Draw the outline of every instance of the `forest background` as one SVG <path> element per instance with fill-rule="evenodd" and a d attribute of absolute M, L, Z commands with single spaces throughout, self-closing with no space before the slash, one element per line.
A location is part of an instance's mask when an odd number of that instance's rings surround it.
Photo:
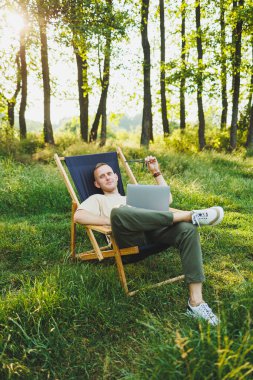
<path fill-rule="evenodd" d="M 0 14 L 1 20 L 0 110 L 1 114 L 1 148 L 7 138 L 10 147 L 10 139 L 31 139 L 31 133 L 36 131 L 32 138 L 36 140 L 40 132 L 40 143 L 55 144 L 59 130 L 72 132 L 86 142 L 98 141 L 103 146 L 110 133 L 119 131 L 120 125 L 128 132 L 136 133 L 142 145 L 148 147 L 158 134 L 174 141 L 172 135 L 186 149 L 200 149 L 209 148 L 231 150 L 244 146 L 250 149 L 253 141 L 252 110 L 253 77 L 252 70 L 253 28 L 252 3 L 248 1 L 177 1 L 172 3 L 161 0 L 157 3 L 148 1 L 57 1 L 22 0 L 2 2 Z M 43 122 L 43 126 L 29 120 L 26 114 Z M 74 117 L 66 120 L 68 114 Z M 53 128 L 52 117 L 56 122 Z"/>

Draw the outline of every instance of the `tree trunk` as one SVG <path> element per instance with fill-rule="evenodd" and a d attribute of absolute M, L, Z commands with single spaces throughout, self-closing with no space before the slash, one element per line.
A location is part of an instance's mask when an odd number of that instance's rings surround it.
<path fill-rule="evenodd" d="M 104 90 L 102 104 L 102 120 L 101 129 L 100 142 L 100 146 L 104 146 L 106 142 L 107 126 L 107 98 L 109 85 L 110 73 L 110 67 L 111 47 L 111 32 L 109 29 L 108 35 L 106 40 L 105 55 L 105 62 L 104 79 L 103 84 Z"/>
<path fill-rule="evenodd" d="M 27 72 L 26 53 L 25 32 L 21 30 L 20 39 L 20 57 L 21 69 L 20 67 L 22 85 L 21 90 L 21 99 L 19 113 L 19 119 L 20 135 L 20 139 L 25 139 L 27 136 L 27 130 L 26 125 L 25 114 L 27 102 Z"/>
<path fill-rule="evenodd" d="M 182 0 L 181 5 L 181 15 L 182 19 L 181 26 L 181 69 L 180 90 L 180 130 L 184 130 L 186 126 L 185 104 L 185 97 L 186 81 L 185 77 L 186 67 L 186 60 L 185 62 L 186 54 L 185 27 L 185 21 L 186 5 L 186 1 Z"/>
<path fill-rule="evenodd" d="M 141 15 L 141 30 L 142 44 L 144 56 L 143 64 L 144 84 L 144 98 L 142 122 L 141 145 L 146 146 L 148 149 L 150 140 L 153 140 L 153 131 L 152 108 L 151 89 L 150 70 L 151 66 L 150 55 L 150 47 L 148 39 L 148 27 L 149 5 L 149 0 L 142 0 Z"/>
<path fill-rule="evenodd" d="M 246 144 L 247 148 L 249 148 L 253 149 L 253 104 L 251 105 L 250 114 L 250 118 L 248 132 L 247 140 Z"/>
<path fill-rule="evenodd" d="M 199 137 L 199 147 L 201 151 L 205 146 L 206 144 L 205 137 L 205 119 L 204 115 L 202 95 L 203 95 L 203 55 L 202 42 L 201 19 L 201 12 L 200 1 L 199 1 L 196 6 L 195 11 L 196 9 L 196 18 L 197 40 L 198 62 L 197 85 L 197 99 L 198 109 L 199 129 L 198 133 Z"/>
<path fill-rule="evenodd" d="M 102 109 L 102 118 L 101 129 L 100 142 L 99 146 L 101 147 L 105 145 L 106 141 L 107 125 L 107 112 L 106 108 L 107 94 L 106 95 L 103 100 Z"/>
<path fill-rule="evenodd" d="M 242 30 L 243 22 L 238 13 L 238 8 L 244 6 L 244 0 L 240 0 L 238 1 L 233 1 L 233 9 L 237 15 L 238 19 L 234 28 L 232 32 L 232 44 L 234 49 L 233 58 L 233 67 L 232 90 L 232 116 L 230 132 L 230 147 L 232 150 L 236 148 L 237 140 L 237 130 L 238 116 L 239 106 L 240 84 L 240 77 L 241 55 L 241 48 Z"/>
<path fill-rule="evenodd" d="M 100 145 L 104 145 L 106 141 L 106 132 L 107 120 L 106 115 L 107 101 L 107 97 L 109 85 L 110 73 L 110 67 L 111 45 L 111 32 L 109 31 L 106 39 L 105 54 L 103 72 L 102 85 L 102 89 L 99 103 L 95 117 L 90 134 L 90 142 L 96 141 L 97 137 L 99 122 L 102 115 L 101 137 Z"/>
<path fill-rule="evenodd" d="M 88 79 L 87 70 L 88 66 L 86 57 L 85 59 L 79 54 L 78 49 L 75 49 L 76 60 L 77 64 L 78 78 L 79 103 L 80 113 L 80 127 L 81 137 L 83 141 L 88 142 L 88 111 L 89 107 L 88 88 Z"/>
<path fill-rule="evenodd" d="M 50 144 L 54 144 L 53 130 L 51 121 L 50 108 L 50 96 L 51 98 L 50 80 L 49 68 L 48 57 L 47 30 L 46 32 L 47 24 L 44 15 L 41 15 L 39 10 L 39 25 L 41 45 L 41 54 L 42 74 L 43 80 L 44 102 L 44 138 L 45 142 Z"/>
<path fill-rule="evenodd" d="M 251 75 L 251 80 L 249 98 L 248 104 L 249 114 L 249 122 L 247 138 L 246 145 L 247 148 L 253 148 L 253 105 L 252 101 L 253 91 L 253 72 Z M 253 35 L 252 37 L 252 65 L 253 63 Z"/>
<path fill-rule="evenodd" d="M 220 21 L 221 43 L 220 47 L 221 51 L 221 89 L 222 103 L 221 124 L 221 129 L 226 129 L 227 125 L 228 102 L 227 95 L 227 73 L 226 56 L 225 52 L 226 46 L 226 30 L 225 17 L 224 0 L 220 0 Z"/>
<path fill-rule="evenodd" d="M 7 105 L 8 111 L 7 109 L 8 117 L 8 121 L 11 128 L 15 127 L 14 126 L 15 116 L 14 109 L 15 111 L 15 103 L 12 99 L 7 101 Z"/>
<path fill-rule="evenodd" d="M 99 125 L 100 118 L 102 114 L 102 110 L 103 94 L 103 89 L 100 96 L 100 98 L 99 103 L 95 117 L 94 121 L 91 128 L 89 141 L 92 142 L 97 140 L 98 127 Z"/>
<path fill-rule="evenodd" d="M 13 95 L 10 99 L 7 99 L 7 103 L 8 121 L 11 128 L 15 127 L 14 126 L 15 120 L 15 108 L 17 97 L 20 91 L 21 87 L 20 67 L 20 57 L 19 52 L 16 56 L 17 73 L 16 78 L 16 87 L 15 91 Z"/>
<path fill-rule="evenodd" d="M 160 81 L 161 103 L 161 107 L 162 117 L 163 127 L 164 137 L 168 136 L 169 134 L 169 124 L 167 114 L 166 90 L 165 85 L 165 27 L 164 6 L 164 0 L 160 0 L 160 29 L 161 47 L 161 51 L 160 72 Z"/>

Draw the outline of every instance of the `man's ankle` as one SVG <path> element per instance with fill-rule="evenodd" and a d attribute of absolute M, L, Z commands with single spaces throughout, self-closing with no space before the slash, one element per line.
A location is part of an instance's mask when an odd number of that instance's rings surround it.
<path fill-rule="evenodd" d="M 204 300 L 202 299 L 191 299 L 190 297 L 189 302 L 190 306 L 195 307 L 199 306 L 200 304 L 204 303 Z"/>
<path fill-rule="evenodd" d="M 190 211 L 181 211 L 173 213 L 173 223 L 184 222 L 192 222 L 192 212 Z"/>

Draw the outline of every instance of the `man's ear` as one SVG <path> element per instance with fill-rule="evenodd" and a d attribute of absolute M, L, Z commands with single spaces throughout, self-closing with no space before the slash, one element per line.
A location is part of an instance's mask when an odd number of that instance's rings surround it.
<path fill-rule="evenodd" d="M 98 181 L 94 181 L 94 184 L 96 188 L 101 188 L 101 186 L 96 182 Z"/>
<path fill-rule="evenodd" d="M 117 173 L 114 173 L 115 176 L 118 182 L 118 177 Z"/>

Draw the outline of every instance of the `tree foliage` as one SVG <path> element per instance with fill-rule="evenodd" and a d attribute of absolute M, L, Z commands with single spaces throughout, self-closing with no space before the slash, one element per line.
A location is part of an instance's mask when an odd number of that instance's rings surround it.
<path fill-rule="evenodd" d="M 22 14 L 29 24 L 29 31 L 25 30 L 0 52 L 1 58 L 0 72 L 2 80 L 0 84 L 0 96 L 2 104 L 2 111 L 11 126 L 15 123 L 14 111 L 19 105 L 20 138 L 26 138 L 26 109 L 33 96 L 29 84 L 29 75 L 34 70 L 41 79 L 44 97 L 44 136 L 47 143 L 54 144 L 54 138 L 51 116 L 51 99 L 53 92 L 54 83 L 51 73 L 53 62 L 52 46 L 57 44 L 60 56 L 62 46 L 71 46 L 77 67 L 75 96 L 78 101 L 80 112 L 80 136 L 86 142 L 100 140 L 101 145 L 105 144 L 107 135 L 108 104 L 111 83 L 115 83 L 113 67 L 125 64 L 125 60 L 136 63 L 137 58 L 129 53 L 127 57 L 120 56 L 120 47 L 123 39 L 127 43 L 128 34 L 134 30 L 136 40 L 142 45 L 143 57 L 139 59 L 139 71 L 143 70 L 143 79 L 135 85 L 142 89 L 142 127 L 140 139 L 141 144 L 148 147 L 154 137 L 153 124 L 153 112 L 157 113 L 157 104 L 161 104 L 160 122 L 164 129 L 164 135 L 168 135 L 168 116 L 175 119 L 170 121 L 179 126 L 183 131 L 189 127 L 192 110 L 198 114 L 199 148 L 203 149 L 206 145 L 206 119 L 210 108 L 217 114 L 215 128 L 230 132 L 230 141 L 227 147 L 234 150 L 243 135 L 244 145 L 251 146 L 252 136 L 252 45 L 253 15 L 251 0 L 204 0 L 193 2 L 177 0 L 173 3 L 161 0 L 158 4 L 151 0 L 133 1 L 113 0 L 3 0 L 3 8 Z M 96 105 L 94 119 L 91 110 L 91 103 Z M 155 73 L 160 73 L 160 89 Z M 160 60 L 155 57 L 158 50 L 160 54 Z M 4 23 L 0 28 L 4 32 Z"/>

